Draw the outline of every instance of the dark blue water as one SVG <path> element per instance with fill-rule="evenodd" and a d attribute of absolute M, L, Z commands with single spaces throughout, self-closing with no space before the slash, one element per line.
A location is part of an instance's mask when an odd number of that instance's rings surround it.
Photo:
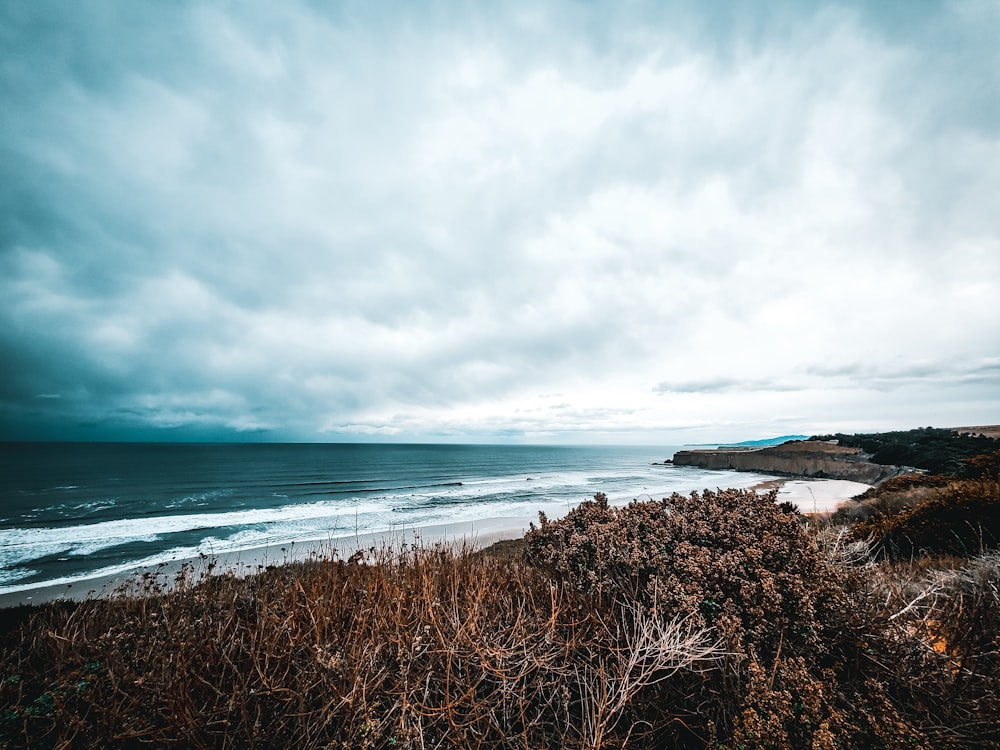
<path fill-rule="evenodd" d="M 498 518 L 535 518 L 539 509 L 555 517 L 600 490 L 619 503 L 641 496 L 721 486 L 747 486 L 760 479 L 758 475 L 725 473 L 662 465 L 676 448 L 624 447 L 305 444 L 196 444 L 0 443 L 0 594 L 179 558 L 310 540 L 333 540 L 362 533 Z"/>

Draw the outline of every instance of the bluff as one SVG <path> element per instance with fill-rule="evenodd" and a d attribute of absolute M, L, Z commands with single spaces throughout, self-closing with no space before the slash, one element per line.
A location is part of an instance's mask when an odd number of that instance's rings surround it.
<path fill-rule="evenodd" d="M 728 448 L 685 450 L 676 452 L 672 460 L 675 465 L 715 469 L 728 469 L 786 475 L 850 480 L 870 484 L 877 484 L 886 479 L 904 472 L 902 467 L 876 464 L 870 461 L 870 455 L 858 448 L 839 445 L 835 442 L 813 441 L 791 441 L 778 445 L 759 448 Z"/>

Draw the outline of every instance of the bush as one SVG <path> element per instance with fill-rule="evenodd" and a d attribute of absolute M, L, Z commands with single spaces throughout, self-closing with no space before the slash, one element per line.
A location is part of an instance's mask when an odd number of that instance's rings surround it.
<path fill-rule="evenodd" d="M 849 524 L 876 518 L 886 518 L 913 507 L 941 493 L 951 480 L 947 477 L 922 474 L 905 474 L 888 479 L 853 498 L 854 502 L 842 505 L 832 515 L 829 521 L 833 524 Z"/>
<path fill-rule="evenodd" d="M 990 453 L 974 456 L 965 460 L 962 473 L 964 477 L 974 479 L 997 482 L 1000 481 L 1000 450 Z"/>
<path fill-rule="evenodd" d="M 889 558 L 900 559 L 925 554 L 953 554 L 971 556 L 1000 545 L 1000 483 L 993 481 L 962 480 L 948 483 L 945 487 L 936 489 L 931 497 L 897 512 L 879 514 L 857 524 L 853 532 L 858 538 L 871 537 L 880 543 Z"/>
<path fill-rule="evenodd" d="M 847 663 L 856 662 L 870 623 L 858 607 L 859 572 L 831 563 L 795 509 L 775 503 L 776 492 L 761 494 L 744 490 L 725 490 L 630 504 L 622 508 L 609 507 L 603 494 L 581 505 L 557 522 L 542 521 L 526 535 L 526 558 L 595 599 L 636 601 L 661 617 L 688 616 L 719 632 L 729 656 L 722 672 L 693 689 L 719 743 L 747 746 L 806 747 L 827 737 L 852 738 L 855 744 L 878 746 L 870 717 L 897 717 L 898 712 L 887 698 L 866 718 L 856 708 L 871 703 L 867 688 L 848 705 Z"/>
<path fill-rule="evenodd" d="M 759 657 L 772 657 L 781 647 L 785 653 L 825 649 L 822 622 L 845 605 L 846 571 L 830 566 L 804 525 L 802 516 L 791 507 L 775 504 L 776 491 L 764 494 L 743 490 L 707 491 L 686 496 L 677 494 L 659 501 L 634 502 L 623 508 L 609 507 L 604 495 L 597 495 L 594 501 L 583 503 L 562 519 L 551 523 L 545 518 L 525 536 L 527 561 L 545 567 L 577 588 L 596 597 L 623 597 L 660 612 L 695 617 L 705 624 L 726 630 L 732 647 L 751 642 Z"/>
<path fill-rule="evenodd" d="M 920 739 L 910 746 L 937 748 L 1000 748 L 1000 726 L 995 718 L 1000 715 L 1000 556 L 985 555 L 970 559 L 926 557 L 900 562 L 885 562 L 871 568 L 866 583 L 872 622 L 869 650 L 863 657 L 881 668 L 875 674 L 882 694 L 894 696 L 896 704 L 905 706 Z M 890 721 L 882 725 L 896 733 Z"/>
<path fill-rule="evenodd" d="M 222 575 L 171 593 L 42 608 L 15 626 L 20 637 L 4 639 L 0 648 L 0 747 L 230 747 L 389 748 L 612 747 L 651 732 L 670 746 L 692 741 L 684 725 L 697 719 L 697 708 L 679 699 L 658 705 L 649 701 L 648 687 L 673 677 L 688 686 L 720 660 L 719 646 L 706 629 L 684 618 L 661 620 L 626 604 L 598 609 L 577 591 L 555 585 L 537 569 L 449 548 L 376 553 L 370 565 L 361 558 L 286 566 L 243 579 Z"/>

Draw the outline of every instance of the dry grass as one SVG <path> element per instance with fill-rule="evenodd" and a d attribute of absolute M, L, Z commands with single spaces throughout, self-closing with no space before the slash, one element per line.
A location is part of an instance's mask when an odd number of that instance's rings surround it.
<path fill-rule="evenodd" d="M 3 650 L 2 733 L 8 746 L 369 747 L 601 747 L 615 738 L 649 731 L 628 709 L 646 688 L 685 672 L 694 675 L 714 667 L 721 656 L 710 632 L 684 619 L 662 620 L 628 604 L 603 608 L 525 565 L 443 548 L 397 554 L 376 551 L 374 563 L 321 561 L 278 568 L 243 580 L 223 575 L 161 595 L 43 608 L 25 622 Z M 666 706 L 660 723 L 688 718 L 684 706 L 674 713 Z"/>
<path fill-rule="evenodd" d="M 990 438 L 996 439 L 1000 439 L 1000 425 L 990 425 L 988 426 L 976 426 L 953 428 L 960 434 L 966 434 L 975 436 L 979 435 Z"/>
<path fill-rule="evenodd" d="M 923 743 L 931 747 L 1000 747 L 1000 728 L 995 717 L 1000 716 L 1000 556 L 985 555 L 973 558 L 923 558 L 897 563 L 886 562 L 872 567 L 867 586 L 873 621 L 884 625 L 873 640 L 878 652 L 877 660 L 892 679 L 887 683 L 899 698 L 914 707 Z"/>

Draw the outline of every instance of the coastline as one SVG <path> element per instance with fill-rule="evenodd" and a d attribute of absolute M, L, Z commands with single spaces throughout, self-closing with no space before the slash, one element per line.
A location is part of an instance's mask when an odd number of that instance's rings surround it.
<path fill-rule="evenodd" d="M 145 589 L 143 576 L 153 579 L 160 588 L 169 588 L 177 576 L 185 569 L 195 581 L 208 574 L 231 573 L 238 576 L 250 575 L 268 567 L 309 561 L 315 559 L 346 559 L 355 553 L 373 550 L 404 550 L 412 545 L 468 545 L 478 551 L 500 542 L 523 537 L 532 522 L 537 522 L 537 515 L 527 516 L 488 517 L 479 520 L 401 528 L 303 541 L 265 545 L 209 556 L 179 558 L 153 567 L 138 566 L 128 570 L 42 584 L 0 594 L 0 609 L 44 604 L 55 601 L 81 601 L 92 598 L 104 598 L 120 594 L 140 596 Z M 774 477 L 746 488 L 759 491 L 778 490 L 777 502 L 793 502 L 803 514 L 832 513 L 839 506 L 867 489 L 871 485 L 845 480 Z M 645 500 L 670 495 L 655 491 L 640 494 L 636 499 Z M 626 505 L 629 501 L 617 501 L 613 505 Z"/>
<path fill-rule="evenodd" d="M 207 574 L 231 573 L 238 576 L 250 575 L 268 567 L 305 562 L 315 559 L 346 559 L 357 552 L 388 549 L 403 550 L 412 545 L 432 546 L 437 544 L 456 545 L 469 544 L 478 549 L 503 540 L 522 537 L 535 517 L 498 517 L 479 520 L 404 528 L 321 539 L 263 545 L 209 556 L 181 557 L 153 567 L 138 566 L 125 571 L 95 575 L 46 583 L 0 594 L 0 609 L 59 601 L 81 601 L 91 598 L 104 598 L 119 594 L 142 595 L 144 575 L 151 577 L 162 588 L 169 588 L 177 576 L 185 570 L 196 580 Z"/>

